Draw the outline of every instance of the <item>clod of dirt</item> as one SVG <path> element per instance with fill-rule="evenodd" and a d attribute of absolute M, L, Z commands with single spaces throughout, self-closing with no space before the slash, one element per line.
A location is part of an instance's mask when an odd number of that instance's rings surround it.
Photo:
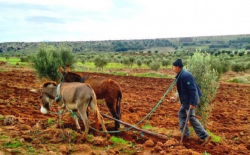
<path fill-rule="evenodd" d="M 40 144 L 41 142 L 40 138 L 37 138 L 33 140 L 32 143 L 33 144 Z"/>
<path fill-rule="evenodd" d="M 156 146 L 163 147 L 164 146 L 162 142 L 157 142 Z"/>
<path fill-rule="evenodd" d="M 111 135 L 109 134 L 106 135 L 107 140 L 109 140 L 111 137 Z"/>
<path fill-rule="evenodd" d="M 91 152 L 92 150 L 92 149 L 89 145 L 85 144 L 80 144 L 74 147 L 74 153 L 77 153 L 75 154 L 79 153 L 77 152 L 87 154 Z"/>
<path fill-rule="evenodd" d="M 41 130 L 42 128 L 41 124 L 37 122 L 32 128 L 37 130 Z"/>
<path fill-rule="evenodd" d="M 6 62 L 2 61 L 0 61 L 0 66 L 2 66 L 6 64 Z"/>
<path fill-rule="evenodd" d="M 161 152 L 163 150 L 162 147 L 158 146 L 155 146 L 154 148 L 154 152 L 157 153 Z"/>
<path fill-rule="evenodd" d="M 111 149 L 107 151 L 107 154 L 111 155 L 115 155 L 117 153 L 113 150 Z"/>
<path fill-rule="evenodd" d="M 31 142 L 33 139 L 33 137 L 28 135 L 23 135 L 22 138 L 27 142 Z"/>
<path fill-rule="evenodd" d="M 69 151 L 69 147 L 65 144 L 61 145 L 60 146 L 59 151 L 62 153 L 67 154 Z"/>
<path fill-rule="evenodd" d="M 175 139 L 171 139 L 169 140 L 167 140 L 164 144 L 163 143 L 164 147 L 169 147 L 178 145 L 180 143 Z"/>
<path fill-rule="evenodd" d="M 144 143 L 144 146 L 149 147 L 150 147 L 154 146 L 154 142 L 150 139 L 148 140 Z"/>
<path fill-rule="evenodd" d="M 24 124 L 20 124 L 19 127 L 20 130 L 30 130 L 31 128 L 31 126 Z"/>
<path fill-rule="evenodd" d="M 95 145 L 103 145 L 105 140 L 103 139 L 105 138 L 101 137 L 97 136 L 99 137 L 94 137 L 92 144 Z"/>
<path fill-rule="evenodd" d="M 10 125 L 14 124 L 14 123 L 16 120 L 15 116 L 11 115 L 7 115 L 4 119 L 4 123 L 2 124 L 6 125 Z"/>

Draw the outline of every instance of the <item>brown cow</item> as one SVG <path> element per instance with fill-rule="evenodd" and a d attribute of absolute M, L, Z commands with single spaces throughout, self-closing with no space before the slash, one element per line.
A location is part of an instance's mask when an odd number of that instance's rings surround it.
<path fill-rule="evenodd" d="M 103 100 L 104 99 L 113 117 L 114 118 L 120 120 L 121 118 L 121 106 L 122 92 L 120 87 L 118 83 L 115 81 L 114 80 L 101 77 L 83 77 L 79 74 L 70 71 L 70 69 L 68 65 L 65 72 L 60 65 L 59 68 L 59 69 L 63 76 L 61 80 L 63 82 L 83 82 L 89 84 L 94 90 L 96 94 L 98 100 L 102 99 Z M 115 130 L 118 131 L 120 124 L 119 122 L 115 121 Z"/>

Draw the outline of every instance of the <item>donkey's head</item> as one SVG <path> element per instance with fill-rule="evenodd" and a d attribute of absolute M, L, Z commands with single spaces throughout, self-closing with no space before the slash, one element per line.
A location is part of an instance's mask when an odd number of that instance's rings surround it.
<path fill-rule="evenodd" d="M 40 108 L 41 113 L 46 114 L 50 111 L 50 106 L 54 101 L 54 96 L 55 86 L 57 86 L 57 84 L 53 81 L 48 81 L 47 83 L 46 81 L 40 89 L 32 89 L 31 92 L 38 93 L 40 94 L 41 104 L 41 110 Z"/>
<path fill-rule="evenodd" d="M 41 97 L 40 97 L 42 102 L 41 103 L 41 107 L 40 111 L 44 114 L 47 114 L 50 109 L 51 104 L 54 102 L 54 98 L 55 98 L 54 96 L 55 86 L 57 86 L 57 84 L 55 82 L 51 81 L 44 83 L 42 89 Z"/>

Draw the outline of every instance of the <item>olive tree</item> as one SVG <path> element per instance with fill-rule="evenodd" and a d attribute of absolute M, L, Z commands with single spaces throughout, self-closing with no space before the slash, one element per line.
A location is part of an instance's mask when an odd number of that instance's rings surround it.
<path fill-rule="evenodd" d="M 60 47 L 59 51 L 58 49 L 51 45 L 50 46 L 46 44 L 42 44 L 39 48 L 39 52 L 31 58 L 31 62 L 33 62 L 33 67 L 36 71 L 37 74 L 40 79 L 44 78 L 58 82 L 59 82 L 61 75 L 61 74 L 58 69 L 58 65 L 65 66 L 68 64 L 71 66 L 76 62 L 74 57 L 72 53 L 72 51 L 69 47 L 65 48 L 67 46 L 61 47 Z"/>
<path fill-rule="evenodd" d="M 72 65 L 77 62 L 77 61 L 73 53 L 71 48 L 65 44 L 63 44 L 63 45 L 59 47 L 59 55 L 60 63 L 63 68 L 67 67 L 65 66 L 67 65 L 71 66 L 71 68 L 75 67 Z"/>
<path fill-rule="evenodd" d="M 160 68 L 160 62 L 153 62 L 149 64 L 151 65 L 150 66 L 151 70 L 156 71 Z"/>
<path fill-rule="evenodd" d="M 103 67 L 104 67 L 108 64 L 108 60 L 105 56 L 97 55 L 99 56 L 95 56 L 94 61 L 94 63 L 97 68 L 101 68 L 103 72 Z"/>
<path fill-rule="evenodd" d="M 207 119 L 209 118 L 210 106 L 210 102 L 212 101 L 216 94 L 219 87 L 218 76 L 218 72 L 214 69 L 211 66 L 211 55 L 206 53 L 204 53 L 196 52 L 189 60 L 187 64 L 187 68 L 192 74 L 197 82 L 198 85 L 201 90 L 202 94 L 202 97 L 200 98 L 200 102 L 196 110 L 197 110 L 197 115 L 198 113 L 201 117 L 201 122 L 204 126 L 206 129 L 207 123 Z"/>

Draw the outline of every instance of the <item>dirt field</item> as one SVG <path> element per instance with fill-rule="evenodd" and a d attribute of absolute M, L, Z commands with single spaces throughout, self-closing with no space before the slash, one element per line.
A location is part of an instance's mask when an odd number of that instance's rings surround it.
<path fill-rule="evenodd" d="M 232 154 L 236 155 L 243 154 L 250 154 L 250 85 L 221 83 L 216 97 L 211 104 L 213 108 L 209 121 L 208 130 L 221 138 L 220 142 L 216 142 L 212 141 L 204 146 L 200 146 L 201 142 L 192 130 L 191 135 L 191 139 L 184 142 L 183 146 L 179 146 L 180 135 L 177 114 L 180 104 L 178 103 L 170 103 L 169 99 L 173 92 L 168 93 L 164 100 L 149 119 L 147 118 L 137 126 L 141 129 L 146 123 L 154 127 L 148 130 L 162 134 L 170 139 L 164 139 L 135 130 L 123 131 L 128 126 L 123 126 L 117 136 L 131 143 L 125 144 L 114 144 L 111 139 L 114 133 L 107 134 L 98 132 L 91 129 L 89 134 L 95 136 L 88 136 L 86 140 L 83 133 L 84 127 L 81 121 L 82 133 L 76 132 L 76 128 L 74 122 L 70 116 L 70 113 L 66 113 L 63 118 L 63 128 L 57 127 L 53 120 L 56 120 L 56 114 L 43 115 L 40 111 L 40 103 L 39 94 L 31 93 L 30 89 L 40 87 L 42 83 L 37 78 L 33 72 L 29 70 L 12 68 L 8 71 L 0 71 L 0 115 L 1 119 L 0 124 L 0 154 L 76 154 L 178 154 L 199 154 L 208 153 L 213 155 Z M 151 111 L 154 106 L 158 103 L 170 85 L 173 80 L 160 78 L 143 78 L 128 76 L 117 76 L 105 74 L 85 73 L 81 73 L 87 76 L 92 76 L 96 75 L 111 78 L 119 83 L 123 91 L 122 108 L 122 121 L 133 125 L 137 123 Z M 114 122 L 105 117 L 105 124 L 108 131 L 113 131 L 114 127 Z M 99 105 L 101 113 L 110 115 L 105 105 Z M 173 71 L 169 70 L 164 73 L 173 75 Z"/>

